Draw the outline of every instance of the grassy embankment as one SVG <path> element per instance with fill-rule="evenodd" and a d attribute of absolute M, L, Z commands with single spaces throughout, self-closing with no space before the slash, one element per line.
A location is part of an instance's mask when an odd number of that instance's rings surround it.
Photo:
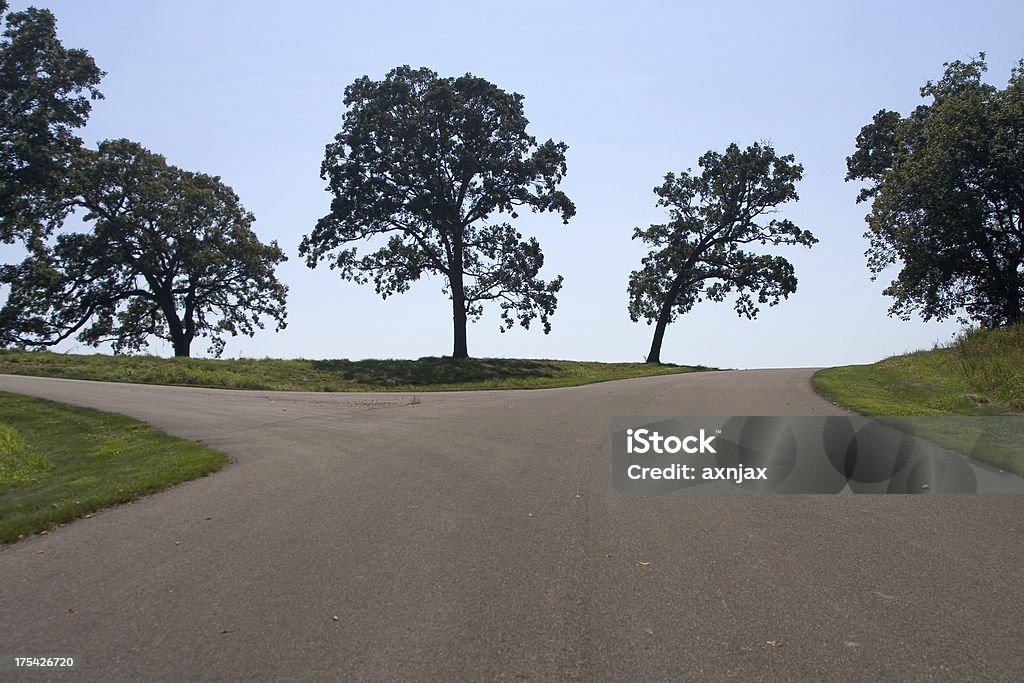
<path fill-rule="evenodd" d="M 947 346 L 885 359 L 875 364 L 831 368 L 817 373 L 813 381 L 818 392 L 843 406 L 865 415 L 876 416 L 943 446 L 975 456 L 1003 469 L 1024 475 L 1024 324 L 1006 330 L 967 330 Z"/>
<path fill-rule="evenodd" d="M 605 363 L 547 360 L 422 358 L 418 360 L 311 360 L 243 359 L 235 360 L 158 358 L 150 356 L 72 355 L 43 352 L 0 351 L 0 373 L 109 381 L 241 389 L 298 391 L 437 391 L 491 389 L 524 389 L 572 386 L 610 380 L 707 370 L 701 366 L 651 365 L 643 363 Z"/>
<path fill-rule="evenodd" d="M 109 506 L 130 501 L 163 488 L 216 471 L 228 462 L 227 456 L 199 444 L 173 438 L 145 424 L 123 416 L 0 392 L 0 543 L 13 541 L 24 535 L 41 531 Z"/>

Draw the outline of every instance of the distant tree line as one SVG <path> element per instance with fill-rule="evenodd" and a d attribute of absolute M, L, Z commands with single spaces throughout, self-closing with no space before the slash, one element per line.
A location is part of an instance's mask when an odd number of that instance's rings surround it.
<path fill-rule="evenodd" d="M 110 342 L 115 352 L 138 351 L 153 337 L 169 340 L 176 356 L 188 356 L 194 339 L 208 337 L 212 354 L 219 355 L 228 336 L 253 334 L 269 320 L 284 328 L 286 289 L 274 272 L 287 257 L 275 242 L 263 245 L 252 230 L 253 216 L 220 178 L 177 168 L 136 142 L 110 139 L 88 150 L 74 132 L 86 123 L 103 74 L 85 50 L 64 48 L 57 37 L 54 16 L 44 9 L 13 12 L 0 0 L 0 19 L 5 27 L 0 47 L 0 240 L 25 246 L 25 261 L 0 267 L 8 298 L 0 312 L 0 346 L 45 347 L 73 337 L 89 345 Z M 538 322 L 548 333 L 563 277 L 540 278 L 545 259 L 538 242 L 514 227 L 521 211 L 553 212 L 568 224 L 577 208 L 559 187 L 566 174 L 566 143 L 530 136 L 522 98 L 470 74 L 454 78 L 403 65 L 378 82 L 362 76 L 345 90 L 341 130 L 326 148 L 320 174 L 332 196 L 330 210 L 301 241 L 298 251 L 311 269 L 325 261 L 346 280 L 372 285 L 383 298 L 405 292 L 424 275 L 437 275 L 452 306 L 453 358 L 468 357 L 467 327 L 492 303 L 501 313 L 501 331 Z M 857 201 L 870 201 L 868 266 L 874 276 L 899 263 L 903 268 L 884 292 L 895 300 L 890 315 L 943 319 L 954 315 L 992 327 L 1021 322 L 1024 291 L 1024 61 L 1014 69 L 1004 91 L 983 83 L 984 53 L 973 61 L 947 63 L 944 77 L 920 90 L 930 100 L 906 117 L 883 109 L 862 129 L 848 162 L 847 180 L 867 181 Z M 651 249 L 628 279 L 629 316 L 655 326 L 647 362 L 659 363 L 667 326 L 701 301 L 733 300 L 736 314 L 750 318 L 797 291 L 794 265 L 763 247 L 816 244 L 814 234 L 775 214 L 780 207 L 795 200 L 804 169 L 792 155 L 779 155 L 768 141 L 707 152 L 697 161 L 700 171 L 670 172 L 654 191 L 669 220 L 632 233 Z M 73 213 L 92 228 L 74 233 L 63 226 Z"/>

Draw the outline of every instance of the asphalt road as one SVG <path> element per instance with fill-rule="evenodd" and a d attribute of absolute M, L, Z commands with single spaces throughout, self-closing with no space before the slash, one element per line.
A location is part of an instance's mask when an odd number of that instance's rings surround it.
<path fill-rule="evenodd" d="M 614 493 L 610 480 L 612 419 L 624 415 L 815 415 L 843 413 L 812 393 L 808 370 L 765 370 L 662 377 L 544 391 L 431 394 L 294 394 L 123 385 L 0 376 L 0 388 L 124 413 L 230 453 L 236 461 L 221 472 L 0 549 L 0 654 L 72 654 L 79 660 L 77 671 L 51 677 L 81 681 L 326 680 L 610 680 L 1018 680 L 1024 666 L 1021 629 L 1024 606 L 1024 496 L 640 495 Z M 0 672 L 15 681 L 47 677 Z"/>

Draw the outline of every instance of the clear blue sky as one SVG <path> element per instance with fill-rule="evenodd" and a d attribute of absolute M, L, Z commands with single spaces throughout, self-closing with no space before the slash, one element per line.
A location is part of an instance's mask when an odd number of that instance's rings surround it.
<path fill-rule="evenodd" d="M 310 271 L 297 255 L 297 244 L 327 210 L 330 198 L 318 174 L 324 147 L 341 127 L 343 88 L 362 75 L 380 79 L 396 65 L 427 66 L 445 76 L 470 72 L 523 95 L 531 134 L 568 143 L 568 175 L 563 187 L 578 207 L 568 227 L 551 214 L 524 216 L 519 226 L 540 240 L 546 256 L 545 276 L 565 275 L 550 336 L 538 329 L 499 334 L 497 312 L 491 312 L 468 330 L 470 355 L 640 362 L 648 349 L 653 328 L 628 320 L 626 281 L 645 251 L 629 238 L 634 227 L 666 220 L 651 191 L 667 171 L 685 171 L 706 150 L 767 139 L 806 166 L 799 202 L 782 213 L 821 239 L 814 248 L 784 247 L 800 278 L 797 293 L 752 321 L 738 318 L 729 303 L 704 303 L 668 328 L 662 360 L 730 367 L 779 367 L 867 362 L 949 340 L 959 325 L 889 319 L 883 279 L 872 283 L 864 262 L 866 206 L 854 204 L 857 187 L 842 180 L 858 131 L 880 107 L 905 113 L 921 102 L 918 89 L 942 74 L 944 62 L 988 53 L 989 81 L 1004 87 L 1012 65 L 1024 56 L 1024 4 L 1016 0 L 975 2 L 600 2 L 569 0 L 498 2 L 367 2 L 211 0 L 14 0 L 12 10 L 32 4 L 53 10 L 65 46 L 86 48 L 107 74 L 84 137 L 89 146 L 105 138 L 130 137 L 185 169 L 220 175 L 256 216 L 255 230 L 263 241 L 277 240 L 291 258 L 277 273 L 290 288 L 288 329 L 229 341 L 224 357 L 414 358 L 451 352 L 450 305 L 437 279 L 420 281 L 410 293 L 383 301 L 370 288 L 344 282 L 324 266 Z M 150 351 L 170 356 L 170 346 L 157 342 Z"/>

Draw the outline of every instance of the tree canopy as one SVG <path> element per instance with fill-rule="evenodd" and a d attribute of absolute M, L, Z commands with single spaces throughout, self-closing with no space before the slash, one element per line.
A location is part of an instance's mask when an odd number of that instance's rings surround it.
<path fill-rule="evenodd" d="M 73 132 L 85 124 L 91 109 L 91 100 L 103 97 L 97 88 L 103 74 L 85 50 L 65 48 L 57 38 L 55 18 L 50 11 L 32 8 L 19 12 L 7 12 L 8 2 L 0 0 L 0 16 L 6 25 L 0 43 L 0 241 L 43 239 L 60 224 L 67 212 L 66 197 L 72 161 L 83 142 Z"/>
<path fill-rule="evenodd" d="M 975 321 L 991 328 L 1023 321 L 1024 291 L 1024 60 L 1013 69 L 1007 87 L 1002 90 L 981 80 L 987 67 L 984 52 L 976 60 L 946 63 L 944 77 L 921 88 L 921 97 L 931 99 L 905 117 L 894 111 L 880 110 L 856 139 L 856 152 L 847 159 L 848 179 L 868 181 L 857 202 L 872 201 L 865 237 L 869 239 L 868 266 L 874 277 L 893 264 L 901 264 L 901 270 L 883 292 L 894 299 L 889 313 L 907 319 L 917 312 L 926 320 L 958 316 L 962 322 Z"/>
<path fill-rule="evenodd" d="M 641 239 L 653 248 L 643 259 L 641 268 L 631 272 L 628 285 L 630 318 L 635 322 L 644 319 L 656 327 L 647 363 L 659 363 L 666 326 L 702 300 L 721 302 L 734 291 L 736 314 L 752 319 L 759 312 L 758 303 L 772 306 L 796 291 L 797 281 L 793 266 L 786 258 L 742 250 L 742 245 L 791 244 L 811 246 L 818 241 L 809 231 L 802 230 L 789 220 L 758 220 L 784 203 L 798 199 L 794 184 L 802 178 L 803 168 L 792 155 L 778 156 L 770 144 L 755 143 L 744 150 L 732 143 L 723 154 L 710 150 L 699 159 L 700 173 L 667 174 L 663 184 L 653 190 L 658 197 L 657 205 L 668 208 L 670 222 L 634 230 L 633 239 Z"/>
<path fill-rule="evenodd" d="M 549 140 L 539 144 L 527 131 L 521 95 L 507 93 L 485 80 L 468 74 L 457 78 L 442 78 L 429 69 L 395 68 L 382 82 L 363 77 L 345 89 L 343 128 L 327 147 L 321 173 L 334 197 L 329 214 L 320 220 L 298 248 L 311 268 L 326 259 L 346 279 L 363 284 L 371 280 L 383 298 L 405 291 L 425 274 L 442 275 L 452 303 L 454 336 L 453 357 L 467 357 L 466 319 L 478 319 L 486 302 L 496 302 L 501 310 L 503 332 L 518 323 L 527 329 L 538 316 L 547 333 L 563 278 L 559 276 L 547 282 L 538 277 L 545 260 L 536 238 L 525 238 L 507 219 L 515 220 L 522 206 L 537 212 L 554 211 L 567 223 L 576 207 L 557 187 L 566 173 L 565 144 Z M 376 239 L 379 248 L 362 256 L 355 244 Z"/>
<path fill-rule="evenodd" d="M 127 139 L 102 142 L 96 152 L 84 152 L 72 179 L 74 207 L 84 211 L 83 220 L 94 225 L 91 233 L 59 233 L 53 246 L 39 246 L 23 263 L 0 268 L 0 283 L 11 286 L 7 304 L 0 312 L 0 340 L 7 345 L 35 346 L 52 345 L 77 334 L 81 342 L 94 345 L 110 341 L 116 353 L 145 348 L 151 336 L 171 341 L 176 356 L 188 356 L 195 337 L 209 337 L 213 354 L 220 355 L 227 335 L 253 334 L 267 315 L 284 328 L 286 287 L 275 278 L 274 266 L 287 259 L 276 243 L 262 244 L 250 228 L 254 218 L 242 206 L 236 194 L 216 177 L 185 171 L 168 164 L 164 158 Z"/>

